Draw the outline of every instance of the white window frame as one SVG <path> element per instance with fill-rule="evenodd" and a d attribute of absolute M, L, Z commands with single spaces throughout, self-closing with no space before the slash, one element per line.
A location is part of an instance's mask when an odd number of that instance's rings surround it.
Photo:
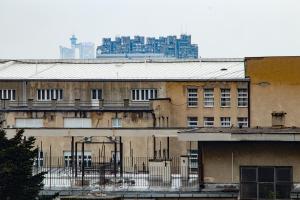
<path fill-rule="evenodd" d="M 15 121 L 15 127 L 18 128 L 42 128 L 44 127 L 43 120 L 44 119 L 38 118 L 34 119 L 30 118 L 16 118 Z"/>
<path fill-rule="evenodd" d="M 238 107 L 248 107 L 248 89 L 246 88 L 238 88 Z"/>
<path fill-rule="evenodd" d="M 231 90 L 228 88 L 223 88 L 225 89 L 221 89 L 221 100 L 220 98 L 221 102 L 221 107 L 230 107 L 231 105 Z"/>
<path fill-rule="evenodd" d="M 11 101 L 15 101 L 16 99 L 16 90 L 14 89 L 0 89 L 0 100 L 3 99 L 7 99 Z"/>
<path fill-rule="evenodd" d="M 65 117 L 64 120 L 64 128 L 92 128 L 92 119 L 90 118 L 77 118 Z"/>
<path fill-rule="evenodd" d="M 122 126 L 122 122 L 121 118 L 112 118 L 112 122 L 111 120 L 112 124 L 112 128 L 121 128 Z"/>
<path fill-rule="evenodd" d="M 203 124 L 204 127 L 214 127 L 214 117 L 204 117 Z M 208 120 L 211 119 L 213 120 Z"/>
<path fill-rule="evenodd" d="M 189 116 L 188 118 L 187 116 L 187 127 L 198 127 L 198 117 L 193 116 Z"/>
<path fill-rule="evenodd" d="M 190 107 L 198 107 L 198 88 L 194 88 L 190 87 L 191 88 L 187 88 L 187 106 Z M 189 91 L 191 90 L 196 90 L 194 91 Z"/>
<path fill-rule="evenodd" d="M 64 158 L 64 166 L 67 167 L 72 167 L 72 161 L 71 163 L 72 159 L 72 155 L 70 151 L 65 151 L 63 152 Z M 84 151 L 84 157 L 85 155 L 84 162 L 86 163 L 85 167 L 91 167 L 92 163 L 92 153 L 89 151 Z M 77 153 L 77 165 L 81 165 L 82 160 L 81 155 L 81 153 L 83 152 L 79 151 Z M 75 156 L 75 151 L 74 154 L 74 162 L 76 161 Z"/>
<path fill-rule="evenodd" d="M 203 91 L 203 95 L 204 107 L 214 107 L 214 89 L 212 88 L 205 88 Z"/>
<path fill-rule="evenodd" d="M 231 118 L 229 117 L 221 117 L 220 119 L 221 127 L 227 127 L 225 128 L 231 127 Z"/>
<path fill-rule="evenodd" d="M 63 100 L 63 89 L 37 89 L 36 92 L 36 97 L 37 101 L 50 101 L 55 99 L 59 101 L 62 100 Z"/>
<path fill-rule="evenodd" d="M 143 88 L 139 89 L 132 89 L 131 92 L 131 101 L 149 101 L 149 99 L 154 99 L 158 98 L 158 89 L 152 89 Z"/>
<path fill-rule="evenodd" d="M 102 89 L 91 89 L 91 100 L 97 100 L 102 99 Z M 94 95 L 95 93 L 95 97 L 94 99 Z"/>
<path fill-rule="evenodd" d="M 240 126 L 241 123 L 243 128 L 248 127 L 248 117 L 238 117 L 237 120 L 237 124 L 239 128 Z"/>

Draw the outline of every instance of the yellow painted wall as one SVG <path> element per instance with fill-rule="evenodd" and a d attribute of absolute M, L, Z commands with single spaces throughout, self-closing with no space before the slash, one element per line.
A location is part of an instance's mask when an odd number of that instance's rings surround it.
<path fill-rule="evenodd" d="M 265 58 L 246 58 L 246 75 L 250 77 L 251 81 L 251 104 L 250 108 L 251 118 L 251 126 L 255 127 L 256 126 L 268 127 L 272 126 L 272 119 L 271 112 L 286 112 L 285 119 L 285 126 L 289 127 L 294 126 L 300 126 L 300 117 L 299 119 L 300 108 L 300 57 L 267 57 Z"/>

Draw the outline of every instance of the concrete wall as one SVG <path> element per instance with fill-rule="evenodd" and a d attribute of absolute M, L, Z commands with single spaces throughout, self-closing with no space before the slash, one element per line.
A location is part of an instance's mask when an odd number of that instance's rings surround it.
<path fill-rule="evenodd" d="M 299 119 L 300 108 L 299 104 L 300 100 L 300 57 L 266 57 L 262 58 L 246 58 L 246 75 L 250 77 L 251 81 L 251 104 L 250 108 L 251 118 L 251 126 L 261 126 L 268 127 L 272 126 L 272 119 L 271 112 L 280 112 L 282 111 L 286 113 L 285 118 L 285 126 L 291 127 L 292 126 L 300 126 L 300 117 Z"/>
<path fill-rule="evenodd" d="M 300 181 L 300 147 L 299 143 L 277 142 L 268 143 L 266 142 L 226 142 L 208 142 L 203 144 L 203 150 L 204 178 L 207 182 L 230 183 L 238 183 L 240 180 L 240 166 L 293 166 L 293 181 L 298 182 Z"/>

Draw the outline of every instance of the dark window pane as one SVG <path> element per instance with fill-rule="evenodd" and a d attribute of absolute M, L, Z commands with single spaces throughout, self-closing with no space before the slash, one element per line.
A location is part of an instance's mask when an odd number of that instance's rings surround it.
<path fill-rule="evenodd" d="M 155 92 L 154 98 L 158 98 L 158 91 L 156 89 Z"/>
<path fill-rule="evenodd" d="M 154 90 L 150 90 L 150 98 L 153 99 L 154 97 Z"/>
<path fill-rule="evenodd" d="M 38 96 L 38 100 L 42 99 L 41 98 L 41 91 L 39 90 L 37 90 Z"/>
<path fill-rule="evenodd" d="M 146 96 L 145 100 L 149 100 L 149 95 L 148 97 L 149 93 L 149 90 L 145 90 L 145 94 Z"/>
<path fill-rule="evenodd" d="M 98 90 L 98 99 L 102 99 L 102 90 Z"/>
<path fill-rule="evenodd" d="M 63 99 L 63 90 L 60 90 L 60 99 Z"/>
<path fill-rule="evenodd" d="M 258 170 L 258 178 L 259 182 L 273 182 L 274 180 L 274 168 L 272 167 L 259 167 Z"/>
<path fill-rule="evenodd" d="M 16 100 L 16 90 L 12 90 L 12 100 Z M 1 98 L 1 97 L 0 96 L 0 98 Z"/>
<path fill-rule="evenodd" d="M 8 99 L 11 100 L 12 100 L 11 95 L 11 90 L 8 90 Z"/>
<path fill-rule="evenodd" d="M 289 199 L 290 197 L 291 187 L 292 187 L 291 183 L 279 183 L 281 184 L 276 184 L 276 198 L 279 199 Z"/>
<path fill-rule="evenodd" d="M 135 94 L 135 90 L 132 90 L 132 100 L 136 100 Z"/>
<path fill-rule="evenodd" d="M 144 90 L 141 90 L 141 100 L 144 100 Z"/>
<path fill-rule="evenodd" d="M 291 168 L 289 167 L 279 167 L 281 168 L 276 168 L 276 181 L 284 181 L 291 182 L 292 180 Z"/>
<path fill-rule="evenodd" d="M 272 183 L 260 183 L 259 186 L 259 198 L 268 199 L 274 199 L 275 195 L 274 190 L 274 184 Z"/>
<path fill-rule="evenodd" d="M 256 199 L 257 197 L 257 184 L 255 183 L 242 183 L 241 186 L 240 191 L 241 199 Z"/>
<path fill-rule="evenodd" d="M 241 168 L 241 181 L 244 182 L 255 182 L 257 180 L 256 177 L 256 168 L 250 167 L 243 167 L 245 168 Z M 213 121 L 213 118 L 212 119 Z"/>

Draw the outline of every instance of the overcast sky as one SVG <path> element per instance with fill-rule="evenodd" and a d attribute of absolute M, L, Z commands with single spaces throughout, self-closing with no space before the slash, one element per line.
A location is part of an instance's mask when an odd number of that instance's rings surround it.
<path fill-rule="evenodd" d="M 133 36 L 138 35 L 152 36 L 179 35 L 185 33 L 192 35 L 192 42 L 198 44 L 200 57 L 235 57 L 281 55 L 300 55 L 300 0 L 295 0 L 0 0 L 0 58 L 59 58 L 59 45 L 69 45 L 69 38 L 74 32 L 80 41 L 93 42 L 99 46 L 102 37 L 113 37 L 123 35 Z"/>

